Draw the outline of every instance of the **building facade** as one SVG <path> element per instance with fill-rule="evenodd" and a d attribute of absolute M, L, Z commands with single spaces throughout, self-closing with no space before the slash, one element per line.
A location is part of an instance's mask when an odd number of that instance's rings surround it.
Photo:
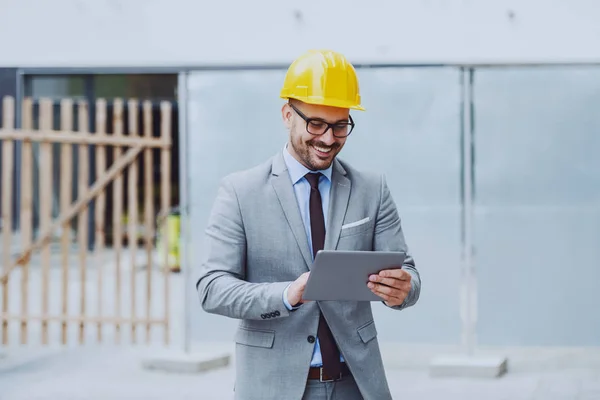
<path fill-rule="evenodd" d="M 0 18 L 0 36 L 4 40 L 0 64 L 0 95 L 98 98 L 120 96 L 171 100 L 182 110 L 179 155 L 181 200 L 190 213 L 189 268 L 195 268 L 202 255 L 202 234 L 221 176 L 254 165 L 281 149 L 286 139 L 279 115 L 279 88 L 288 63 L 309 47 L 332 48 L 343 52 L 357 65 L 366 112 L 353 115 L 357 125 L 342 155 L 357 166 L 385 172 L 403 220 L 407 240 L 424 280 L 419 305 L 400 314 L 375 306 L 380 341 L 390 342 L 456 345 L 464 341 L 469 312 L 479 344 L 509 346 L 600 346 L 600 313 L 596 312 L 600 275 L 600 158 L 596 155 L 600 144 L 600 46 L 599 4 L 582 0 L 549 5 L 541 0 L 477 2 L 473 1 L 371 2 L 348 6 L 348 2 L 306 3 L 301 7 L 269 0 L 260 5 L 231 0 L 211 3 L 184 1 L 125 2 L 60 0 L 49 3 L 15 0 L 4 3 Z M 202 313 L 191 293 L 192 341 L 219 341 L 232 335 L 237 322 Z M 474 278 L 468 291 L 464 285 L 469 275 Z"/>

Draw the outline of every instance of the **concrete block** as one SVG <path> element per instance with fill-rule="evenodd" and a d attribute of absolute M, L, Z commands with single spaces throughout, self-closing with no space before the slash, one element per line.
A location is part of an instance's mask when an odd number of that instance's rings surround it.
<path fill-rule="evenodd" d="M 150 370 L 159 370 L 171 373 L 200 373 L 210 371 L 228 366 L 230 362 L 231 356 L 226 353 L 208 353 L 186 354 L 179 353 L 167 354 L 146 359 L 142 361 L 142 368 Z"/>
<path fill-rule="evenodd" d="M 478 378 L 496 378 L 505 374 L 508 369 L 508 362 L 507 358 L 498 356 L 486 356 L 452 355 L 450 356 L 439 356 L 433 359 L 430 365 L 430 375 L 433 377 L 455 377 Z"/>

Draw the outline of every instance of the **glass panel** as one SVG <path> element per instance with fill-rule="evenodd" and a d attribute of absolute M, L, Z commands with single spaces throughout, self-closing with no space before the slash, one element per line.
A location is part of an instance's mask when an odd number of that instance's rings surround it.
<path fill-rule="evenodd" d="M 204 231 L 216 194 L 220 179 L 226 174 L 261 163 L 284 147 L 287 138 L 280 112 L 283 100 L 278 97 L 279 87 L 283 80 L 285 71 L 256 71 L 246 72 L 225 71 L 221 72 L 192 72 L 188 79 L 189 102 L 188 109 L 189 180 L 190 208 L 190 258 L 194 264 L 202 259 L 202 246 L 204 242 Z M 231 333 L 231 338 L 238 321 L 202 312 L 192 314 L 190 323 L 192 332 L 191 337 L 198 341 L 212 340 L 217 341 Z M 189 300 L 198 303 L 198 295 L 194 292 Z"/>
<path fill-rule="evenodd" d="M 386 173 L 388 182 L 403 219 L 407 239 L 422 274 L 424 285 L 422 298 L 418 306 L 401 314 L 391 312 L 379 304 L 374 305 L 381 340 L 458 343 L 460 335 L 459 306 L 458 302 L 460 262 L 459 151 L 459 72 L 452 69 L 367 69 L 359 71 L 364 100 L 369 111 L 353 113 L 357 126 L 342 153 L 342 158 L 358 167 Z M 189 79 L 189 143 L 193 156 L 190 161 L 191 233 L 194 261 L 203 258 L 198 245 L 204 241 L 204 230 L 220 179 L 227 173 L 256 165 L 282 149 L 287 139 L 287 133 L 281 121 L 280 109 L 283 102 L 278 96 L 285 71 L 192 72 Z M 238 321 L 203 313 L 194 314 L 192 336 L 198 340 L 220 340 L 227 331 L 232 332 Z"/>
<path fill-rule="evenodd" d="M 73 76 L 63 75 L 59 76 L 49 75 L 33 75 L 25 77 L 25 96 L 30 97 L 39 98 L 43 97 L 54 98 L 74 97 L 76 98 L 85 96 L 85 91 L 84 76 Z"/>
<path fill-rule="evenodd" d="M 380 339 L 384 341 L 409 341 L 429 343 L 459 343 L 461 326 L 459 313 L 460 237 L 460 71 L 453 69 L 429 68 L 398 68 L 394 69 L 365 69 L 359 71 L 362 96 L 366 112 L 352 112 L 356 126 L 340 156 L 356 167 L 385 173 L 393 197 L 399 209 L 407 242 L 413 254 L 423 282 L 422 294 L 417 307 L 403 311 L 401 316 L 390 312 L 380 305 L 374 307 Z"/>
<path fill-rule="evenodd" d="M 152 99 L 157 100 L 163 99 L 172 100 L 176 99 L 177 80 L 177 75 L 167 74 L 129 74 L 125 75 L 98 75 L 94 76 L 94 85 L 96 93 L 96 97 L 101 98 L 116 98 L 114 97 L 127 98 Z"/>
<path fill-rule="evenodd" d="M 494 69 L 477 71 L 475 79 L 476 175 L 476 214 L 475 219 L 476 265 L 479 282 L 479 315 L 478 336 L 481 344 L 520 345 L 600 345 L 600 314 L 597 309 L 600 284 L 600 158 L 598 158 L 600 121 L 600 68 L 558 68 Z"/>

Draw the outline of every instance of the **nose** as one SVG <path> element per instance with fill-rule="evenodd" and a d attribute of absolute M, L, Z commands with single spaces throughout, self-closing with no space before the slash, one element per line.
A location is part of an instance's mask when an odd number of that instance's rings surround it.
<path fill-rule="evenodd" d="M 320 141 L 329 146 L 332 145 L 336 142 L 336 137 L 333 135 L 333 131 L 330 127 L 326 132 L 319 137 Z"/>

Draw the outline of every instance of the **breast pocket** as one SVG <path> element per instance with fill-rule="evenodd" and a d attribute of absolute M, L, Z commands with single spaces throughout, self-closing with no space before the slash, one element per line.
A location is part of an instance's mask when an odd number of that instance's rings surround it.
<path fill-rule="evenodd" d="M 337 250 L 372 251 L 373 243 L 374 222 L 371 218 L 362 220 L 352 220 L 356 222 L 345 223 L 340 233 L 340 237 L 337 246 Z"/>
<path fill-rule="evenodd" d="M 340 238 L 350 236 L 371 232 L 373 229 L 374 224 L 374 220 L 368 216 L 364 218 L 344 223 L 342 226 L 340 234 Z"/>

